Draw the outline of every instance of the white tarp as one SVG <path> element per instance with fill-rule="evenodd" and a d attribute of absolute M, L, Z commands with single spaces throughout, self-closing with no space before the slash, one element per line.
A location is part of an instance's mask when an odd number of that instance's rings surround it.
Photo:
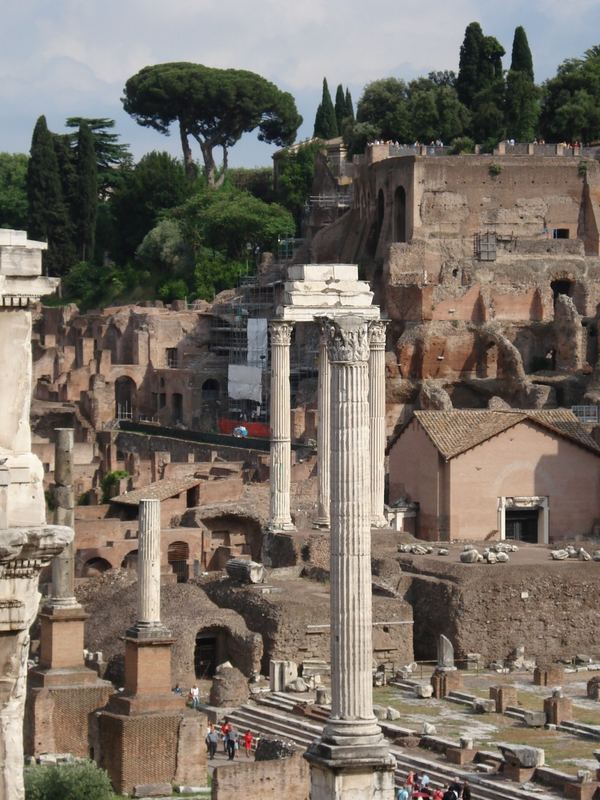
<path fill-rule="evenodd" d="M 230 364 L 228 367 L 228 394 L 231 399 L 246 399 L 261 403 L 262 399 L 262 388 L 261 381 L 262 371 L 260 367 Z"/>
<path fill-rule="evenodd" d="M 267 323 L 267 319 L 259 318 L 249 318 L 247 322 L 247 362 L 249 366 L 262 367 L 266 365 L 268 342 Z"/>

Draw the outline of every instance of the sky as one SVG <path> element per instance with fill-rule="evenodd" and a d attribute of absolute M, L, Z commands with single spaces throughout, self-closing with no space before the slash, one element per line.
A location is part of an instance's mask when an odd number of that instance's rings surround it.
<path fill-rule="evenodd" d="M 537 81 L 551 77 L 562 60 L 582 55 L 587 48 L 600 43 L 600 2 L 596 0 L 477 0 L 428 0 L 422 3 L 399 0 L 169 0 L 4 0 L 2 11 L 2 46 L 0 50 L 0 152 L 28 152 L 35 119 L 45 113 L 51 131 L 63 132 L 66 116 L 110 117 L 116 120 L 116 130 L 129 145 L 136 159 L 155 148 L 181 155 L 176 131 L 169 137 L 136 124 L 123 110 L 120 100 L 126 80 L 146 65 L 172 61 L 190 61 L 216 67 L 248 69 L 263 75 L 282 89 L 291 92 L 304 119 L 297 138 L 310 137 L 325 75 L 333 94 L 338 83 L 348 86 L 356 103 L 366 82 L 391 75 L 409 80 L 433 70 L 457 69 L 459 52 L 467 23 L 478 19 L 486 35 L 495 35 L 507 51 L 504 61 L 507 69 L 515 26 L 523 25 L 528 35 Z M 260 143 L 250 132 L 230 151 L 230 165 L 251 167 L 269 165 L 274 147 Z M 194 157 L 201 157 L 194 142 Z"/>

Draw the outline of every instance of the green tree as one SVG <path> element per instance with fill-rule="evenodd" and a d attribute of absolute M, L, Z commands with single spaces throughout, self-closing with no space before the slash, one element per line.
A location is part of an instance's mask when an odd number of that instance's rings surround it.
<path fill-rule="evenodd" d="M 28 156 L 24 154 L 13 154 L 0 152 L 0 227 L 19 230 L 27 228 L 28 211 L 27 202 L 27 176 Z"/>
<path fill-rule="evenodd" d="M 520 142 L 530 142 L 535 137 L 540 113 L 539 102 L 539 91 L 527 73 L 522 71 L 510 70 L 506 77 L 506 121 L 507 135 Z"/>
<path fill-rule="evenodd" d="M 338 134 L 342 132 L 344 123 L 347 116 L 347 110 L 346 97 L 343 89 L 342 84 L 338 84 L 336 92 L 335 105 L 335 112 Z"/>
<path fill-rule="evenodd" d="M 88 800 L 113 800 L 114 796 L 109 779 L 106 773 L 90 761 L 76 763 L 57 766 L 34 766 L 26 768 L 24 774 L 26 800 L 80 800 L 84 798 Z"/>
<path fill-rule="evenodd" d="M 402 142 L 412 141 L 413 137 L 408 104 L 408 90 L 404 81 L 391 77 L 370 82 L 365 88 L 363 94 L 358 103 L 356 118 L 358 123 L 369 123 L 376 132 L 376 138 L 395 140 Z"/>
<path fill-rule="evenodd" d="M 78 197 L 76 218 L 77 244 L 78 253 L 83 260 L 90 260 L 94 258 L 96 224 L 98 201 L 97 160 L 92 132 L 86 124 L 82 123 L 79 130 L 77 145 L 77 157 Z"/>
<path fill-rule="evenodd" d="M 468 108 L 472 107 L 475 96 L 482 88 L 480 69 L 483 54 L 484 38 L 482 28 L 478 22 L 472 22 L 466 28 L 463 42 L 460 49 L 459 70 L 456 82 L 456 87 L 460 101 Z"/>
<path fill-rule="evenodd" d="M 354 121 L 355 117 L 353 103 L 351 94 L 349 89 L 346 87 L 345 98 L 345 103 L 346 107 L 345 112 L 345 116 L 352 121 Z"/>
<path fill-rule="evenodd" d="M 37 121 L 33 134 L 27 176 L 28 216 L 27 230 L 30 238 L 48 241 L 49 246 L 45 258 L 46 267 L 50 274 L 63 274 L 72 262 L 72 249 L 71 226 L 68 210 L 64 201 L 53 137 L 47 127 L 45 116 L 41 116 Z"/>
<path fill-rule="evenodd" d="M 122 263 L 132 258 L 145 235 L 156 225 L 161 212 L 178 206 L 193 192 L 193 185 L 187 180 L 181 162 L 166 152 L 152 152 L 143 156 L 133 170 L 126 175 L 122 186 L 117 190 L 111 203 L 114 220 L 114 239 L 111 254 Z"/>
<path fill-rule="evenodd" d="M 327 140 L 334 138 L 338 135 L 338 126 L 335 109 L 330 95 L 326 78 L 324 78 L 323 82 L 321 102 L 316 113 L 314 126 L 313 137 Z"/>
<path fill-rule="evenodd" d="M 544 83 L 540 123 L 541 133 L 547 141 L 575 141 L 590 142 L 600 138 L 600 45 L 587 50 L 583 59 L 568 59 L 559 66 L 556 76 Z"/>
<path fill-rule="evenodd" d="M 69 117 L 66 121 L 66 127 L 76 129 L 73 133 L 68 135 L 72 148 L 76 147 L 81 125 L 86 125 L 92 134 L 97 161 L 97 176 L 99 194 L 101 198 L 106 199 L 114 188 L 118 186 L 121 181 L 123 173 L 132 167 L 132 158 L 128 145 L 119 141 L 120 136 L 112 131 L 115 126 L 115 120 L 107 118 Z"/>
<path fill-rule="evenodd" d="M 296 229 L 299 234 L 306 204 L 310 196 L 315 172 L 315 164 L 318 152 L 322 149 L 323 145 L 322 141 L 313 141 L 283 153 L 279 158 L 277 168 L 277 198 L 280 203 L 293 214 L 296 224 Z"/>
<path fill-rule="evenodd" d="M 123 100 L 124 109 L 140 124 L 168 135 L 171 124 L 178 123 L 186 173 L 192 179 L 196 173 L 189 141 L 190 136 L 198 142 L 203 158 L 205 175 L 209 185 L 214 186 L 218 183 L 214 149 L 220 147 L 223 152 L 223 175 L 227 170 L 228 152 L 244 133 L 259 129 L 259 140 L 283 146 L 291 144 L 302 121 L 291 94 L 279 90 L 276 86 L 257 74 L 248 71 L 210 68 L 199 64 L 180 62 L 145 67 L 126 82 Z"/>
<path fill-rule="evenodd" d="M 512 47 L 510 70 L 525 73 L 533 84 L 534 76 L 532 56 L 525 30 L 522 26 L 518 26 L 515 30 Z"/>

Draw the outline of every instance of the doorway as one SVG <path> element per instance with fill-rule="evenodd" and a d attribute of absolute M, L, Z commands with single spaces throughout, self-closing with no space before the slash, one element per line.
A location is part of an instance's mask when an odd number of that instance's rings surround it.
<path fill-rule="evenodd" d="M 505 521 L 505 539 L 528 543 L 536 544 L 538 540 L 539 508 L 533 509 L 507 509 Z"/>

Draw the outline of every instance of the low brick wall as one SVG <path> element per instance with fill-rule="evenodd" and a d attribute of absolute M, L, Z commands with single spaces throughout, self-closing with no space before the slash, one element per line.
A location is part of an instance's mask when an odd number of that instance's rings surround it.
<path fill-rule="evenodd" d="M 310 776 L 308 764 L 299 752 L 288 758 L 246 763 L 239 761 L 230 765 L 217 767 L 213 772 L 211 800 L 230 800 L 235 797 L 256 798 L 263 800 L 309 800 Z"/>

